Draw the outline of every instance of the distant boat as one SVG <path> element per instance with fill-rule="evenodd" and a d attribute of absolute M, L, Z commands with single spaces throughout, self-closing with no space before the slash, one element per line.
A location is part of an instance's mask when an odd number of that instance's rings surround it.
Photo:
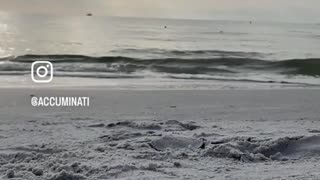
<path fill-rule="evenodd" d="M 87 16 L 92 16 L 92 13 L 87 13 Z"/>

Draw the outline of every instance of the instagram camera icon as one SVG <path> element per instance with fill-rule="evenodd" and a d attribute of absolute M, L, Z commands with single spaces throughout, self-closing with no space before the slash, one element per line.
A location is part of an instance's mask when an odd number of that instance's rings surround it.
<path fill-rule="evenodd" d="M 33 81 L 33 82 L 38 83 L 48 83 L 52 81 L 53 77 L 53 66 L 51 62 L 47 61 L 36 61 L 32 63 L 31 70 L 31 77 Z"/>

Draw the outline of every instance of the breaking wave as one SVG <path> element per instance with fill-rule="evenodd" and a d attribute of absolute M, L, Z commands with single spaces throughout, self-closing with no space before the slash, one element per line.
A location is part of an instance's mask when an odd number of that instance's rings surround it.
<path fill-rule="evenodd" d="M 256 81 L 270 81 L 270 78 L 262 79 L 253 79 L 249 76 L 253 74 L 257 75 L 274 76 L 280 75 L 289 77 L 298 76 L 302 76 L 316 78 L 320 77 L 320 59 L 315 58 L 309 59 L 293 59 L 277 61 L 265 60 L 254 58 L 229 57 L 207 58 L 154 58 L 146 59 L 117 56 L 109 56 L 97 57 L 78 55 L 25 55 L 23 56 L 0 58 L 0 74 L 21 74 L 30 72 L 30 66 L 32 62 L 40 60 L 46 60 L 54 63 L 54 69 L 59 76 L 70 76 L 108 78 L 129 78 L 144 77 L 150 72 L 154 75 L 178 79 L 215 79 L 219 79 L 234 80 L 242 80 L 244 79 Z M 195 53 L 207 53 L 209 52 L 196 51 Z M 189 52 L 174 52 L 180 54 Z M 211 53 L 219 53 L 219 51 L 212 51 Z M 241 52 L 233 52 L 236 55 Z M 120 74 L 122 76 L 115 76 Z"/>

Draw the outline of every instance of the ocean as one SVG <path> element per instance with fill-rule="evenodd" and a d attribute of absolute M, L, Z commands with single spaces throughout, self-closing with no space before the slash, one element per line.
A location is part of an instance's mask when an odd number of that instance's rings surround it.
<path fill-rule="evenodd" d="M 128 83 L 140 79 L 146 79 L 156 82 L 167 80 L 177 83 L 190 81 L 195 82 L 203 80 L 207 82 L 224 81 L 239 83 L 243 82 L 264 83 L 298 84 L 309 85 L 320 85 L 320 24 L 311 24 L 249 21 L 207 20 L 186 20 L 137 18 L 69 16 L 25 15 L 7 14 L 0 14 L 0 74 L 7 77 L 27 76 L 30 72 L 30 66 L 32 62 L 40 60 L 47 60 L 53 63 L 55 77 L 79 77 L 87 79 L 129 79 Z"/>

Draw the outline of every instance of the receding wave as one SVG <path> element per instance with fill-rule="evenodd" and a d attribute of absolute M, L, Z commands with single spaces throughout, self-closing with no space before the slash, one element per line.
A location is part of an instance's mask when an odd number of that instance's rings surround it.
<path fill-rule="evenodd" d="M 116 77 L 142 77 L 145 71 L 168 75 L 165 77 L 176 77 L 175 75 L 183 74 L 198 75 L 216 75 L 230 77 L 235 77 L 246 74 L 250 80 L 250 74 L 271 74 L 291 76 L 309 76 L 317 79 L 320 75 L 320 59 L 315 58 L 311 59 L 293 59 L 278 61 L 271 61 L 254 58 L 232 58 L 228 57 L 220 58 L 194 58 L 190 59 L 180 58 L 156 58 L 144 59 L 119 56 L 113 56 L 95 57 L 79 55 L 25 55 L 23 56 L 0 58 L 0 68 L 1 74 L 10 74 L 10 72 L 26 72 L 30 71 L 30 64 L 35 61 L 43 60 L 47 60 L 54 63 L 54 69 L 62 76 L 71 76 L 71 75 L 67 72 L 74 73 L 72 76 L 78 76 L 76 74 L 86 73 L 93 77 L 98 73 L 112 73 L 123 74 L 120 76 L 113 76 Z M 110 77 L 106 76 L 102 75 L 99 77 Z M 182 52 L 174 52 L 177 53 L 184 53 Z"/>

